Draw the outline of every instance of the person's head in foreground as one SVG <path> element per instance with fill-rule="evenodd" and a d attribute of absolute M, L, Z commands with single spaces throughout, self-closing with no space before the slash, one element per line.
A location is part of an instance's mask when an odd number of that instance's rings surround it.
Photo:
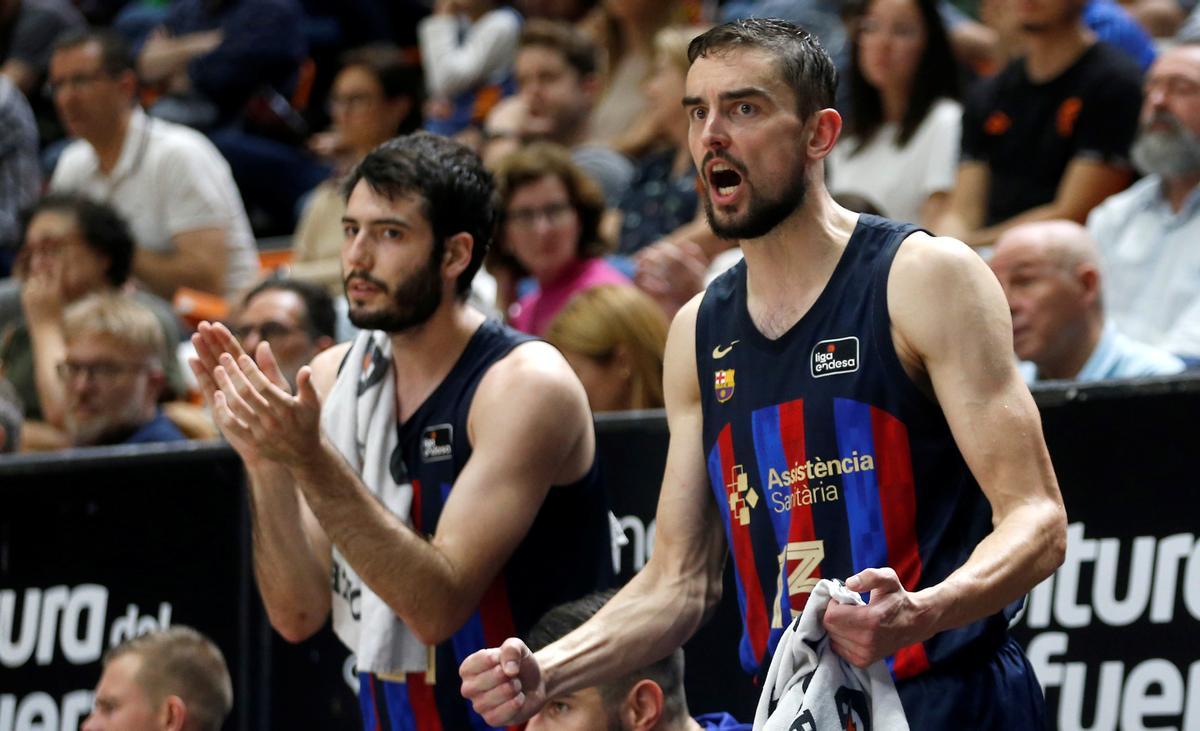
<path fill-rule="evenodd" d="M 667 657 L 611 682 L 549 699 L 541 711 L 530 720 L 526 727 L 528 731 L 689 731 L 701 728 L 689 715 L 684 687 L 684 660 L 682 648 Z M 547 612 L 530 631 L 529 648 L 537 651 L 573 631 L 593 616 L 616 592 L 610 591 L 595 593 L 558 606 Z"/>
<path fill-rule="evenodd" d="M 152 632 L 124 642 L 108 651 L 103 660 L 103 672 L 96 688 L 94 709 L 82 726 L 82 731 L 219 731 L 232 706 L 233 698 L 231 679 L 222 653 L 211 640 L 193 629 L 178 625 L 165 630 Z"/>

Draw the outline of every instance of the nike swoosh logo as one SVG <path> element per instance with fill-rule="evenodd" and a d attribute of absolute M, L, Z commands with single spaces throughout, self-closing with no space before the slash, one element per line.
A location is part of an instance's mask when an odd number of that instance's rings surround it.
<path fill-rule="evenodd" d="M 712 357 L 715 359 L 720 359 L 726 356 L 740 340 L 733 340 L 727 347 L 723 348 L 719 345 L 715 347 L 712 352 Z"/>

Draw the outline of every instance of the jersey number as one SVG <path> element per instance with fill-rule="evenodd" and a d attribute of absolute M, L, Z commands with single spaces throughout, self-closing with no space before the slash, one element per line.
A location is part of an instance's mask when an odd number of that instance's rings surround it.
<path fill-rule="evenodd" d="M 780 567 L 771 628 L 780 628 L 784 627 L 781 609 L 784 575 L 787 574 L 787 591 L 791 607 L 790 597 L 811 593 L 819 579 L 813 576 L 824 557 L 824 545 L 822 539 L 813 541 L 793 542 L 788 543 L 778 557 Z M 788 622 L 801 614 L 800 610 L 793 607 Z"/>

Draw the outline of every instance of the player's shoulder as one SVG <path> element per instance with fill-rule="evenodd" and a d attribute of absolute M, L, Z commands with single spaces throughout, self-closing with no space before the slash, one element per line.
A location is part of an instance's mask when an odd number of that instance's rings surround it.
<path fill-rule="evenodd" d="M 571 396 L 579 384 L 578 379 L 563 355 L 553 346 L 543 340 L 529 340 L 518 344 L 489 367 L 479 383 L 477 398 L 497 400 L 511 404 L 514 397 L 520 394 L 537 395 L 524 401 L 527 406 L 535 406 L 547 399 L 557 401 Z"/>
<path fill-rule="evenodd" d="M 340 367 L 352 345 L 352 341 L 347 341 L 330 347 L 314 356 L 309 365 L 312 371 L 313 383 L 318 392 L 323 397 L 328 394 L 337 378 Z"/>
<path fill-rule="evenodd" d="M 944 236 L 935 236 L 923 231 L 915 231 L 907 237 L 897 251 L 892 267 L 891 280 L 899 284 L 931 285 L 938 284 L 951 285 L 957 276 L 974 272 L 990 272 L 986 264 L 977 252 L 958 239 Z"/>

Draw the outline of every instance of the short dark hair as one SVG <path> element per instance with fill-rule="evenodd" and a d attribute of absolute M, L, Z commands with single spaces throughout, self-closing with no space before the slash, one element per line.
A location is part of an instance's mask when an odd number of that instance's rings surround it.
<path fill-rule="evenodd" d="M 416 131 L 420 125 L 425 83 L 420 65 L 410 61 L 400 47 L 387 43 L 376 43 L 347 50 L 340 58 L 341 68 L 355 66 L 364 68 L 379 81 L 385 98 L 391 100 L 406 97 L 412 100 L 412 108 L 397 130 L 401 135 Z"/>
<path fill-rule="evenodd" d="M 542 19 L 531 19 L 524 25 L 517 50 L 529 47 L 538 47 L 547 48 L 561 54 L 569 65 L 583 78 L 596 73 L 599 66 L 599 51 L 596 45 L 584 34 L 568 22 Z"/>
<path fill-rule="evenodd" d="M 190 627 L 176 625 L 164 630 L 151 632 L 123 642 L 107 651 L 102 661 L 104 667 L 123 655 L 135 655 L 143 661 L 136 674 L 136 681 L 156 706 L 169 695 L 179 696 L 187 707 L 190 728 L 196 731 L 219 731 L 232 706 L 233 697 L 231 679 L 222 653 L 210 639 Z"/>
<path fill-rule="evenodd" d="M 267 278 L 255 285 L 243 298 L 241 307 L 245 308 L 259 294 L 269 291 L 282 291 L 295 293 L 304 302 L 304 312 L 301 325 L 313 340 L 323 336 L 336 338 L 336 314 L 332 298 L 326 289 L 309 282 L 294 279 L 278 278 Z"/>
<path fill-rule="evenodd" d="M 129 45 L 122 36 L 110 29 L 92 27 L 67 30 L 57 37 L 53 45 L 52 53 L 81 46 L 94 41 L 99 45 L 101 53 L 101 70 L 112 76 L 116 76 L 126 71 L 135 71 L 133 56 Z"/>
<path fill-rule="evenodd" d="M 608 246 L 600 234 L 600 225 L 605 209 L 605 199 L 597 183 L 572 161 L 569 151 L 564 147 L 548 142 L 537 142 L 510 153 L 497 164 L 495 175 L 497 192 L 501 201 L 500 220 L 502 226 L 507 215 L 508 202 L 518 189 L 548 176 L 558 178 L 567 190 L 569 200 L 579 219 L 580 233 L 576 254 L 580 258 L 596 257 L 608 253 Z M 508 254 L 506 246 L 499 246 L 496 254 Z"/>
<path fill-rule="evenodd" d="M 694 63 L 696 59 L 740 48 L 760 49 L 776 57 L 785 80 L 795 93 L 798 111 L 801 117 L 806 119 L 816 111 L 833 106 L 837 87 L 837 71 L 835 65 L 817 37 L 800 27 L 783 20 L 750 18 L 736 20 L 717 26 L 694 38 L 688 48 L 689 63 Z"/>
<path fill-rule="evenodd" d="M 112 286 L 117 287 L 125 283 L 130 275 L 135 245 L 129 226 L 119 213 L 109 205 L 75 193 L 50 193 L 39 200 L 23 217 L 26 230 L 34 217 L 40 213 L 50 211 L 68 214 L 74 219 L 84 243 L 95 252 L 109 260 L 106 277 Z"/>
<path fill-rule="evenodd" d="M 606 709 L 614 710 L 639 680 L 648 679 L 658 684 L 663 691 L 664 701 L 663 720 L 668 721 L 686 717 L 688 711 L 683 682 L 684 678 L 684 657 L 682 649 L 677 649 L 665 658 L 598 687 L 599 692 Z M 565 636 L 586 622 L 617 593 L 613 590 L 591 593 L 579 599 L 556 606 L 545 613 L 528 633 L 528 646 L 535 652 Z"/>
<path fill-rule="evenodd" d="M 342 193 L 347 200 L 359 181 L 365 181 L 372 190 L 391 199 L 413 193 L 421 198 L 423 211 L 432 228 L 434 260 L 440 260 L 447 238 L 461 232 L 471 235 L 474 243 L 470 262 L 456 282 L 456 293 L 461 299 L 465 297 L 491 243 L 496 229 L 498 205 L 491 173 L 487 171 L 478 155 L 468 147 L 450 139 L 425 132 L 418 132 L 388 140 L 376 148 L 354 167 L 343 183 Z"/>
<path fill-rule="evenodd" d="M 938 0 L 912 0 L 918 9 L 927 37 L 909 95 L 907 109 L 900 123 L 896 141 L 899 146 L 907 145 L 936 102 L 941 98 L 958 99 L 960 95 L 960 71 L 938 8 Z M 855 32 L 852 42 L 848 77 L 852 111 L 847 126 L 847 132 L 857 139 L 857 147 L 851 151 L 852 155 L 862 150 L 884 124 L 882 100 L 879 91 L 865 79 L 859 61 L 861 28 Z M 870 0 L 863 4 L 861 13 L 865 14 L 870 5 Z"/>

